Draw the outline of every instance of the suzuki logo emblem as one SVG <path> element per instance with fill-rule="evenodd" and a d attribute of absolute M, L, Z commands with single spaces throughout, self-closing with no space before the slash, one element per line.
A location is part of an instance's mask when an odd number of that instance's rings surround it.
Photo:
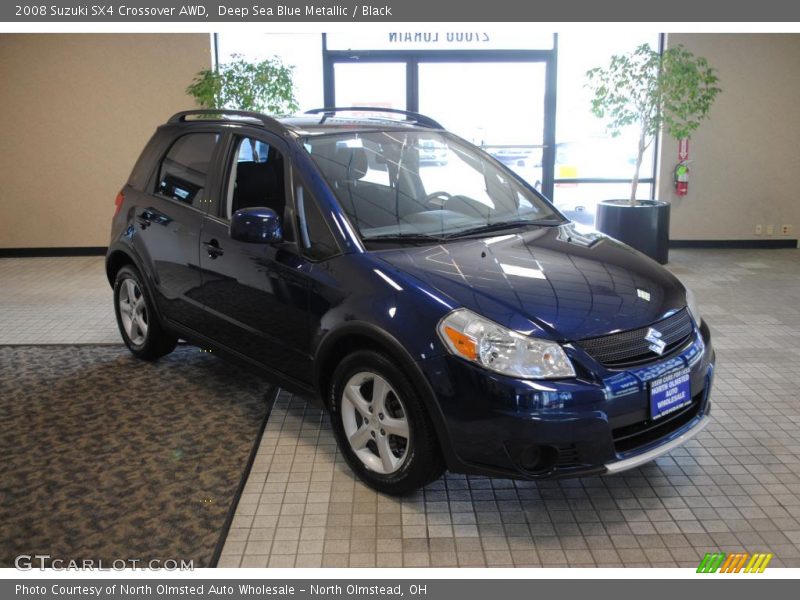
<path fill-rule="evenodd" d="M 653 328 L 648 328 L 647 332 L 644 338 L 646 341 L 650 342 L 649 349 L 658 355 L 662 355 L 666 347 L 666 342 L 661 339 L 663 334 L 659 331 Z"/>

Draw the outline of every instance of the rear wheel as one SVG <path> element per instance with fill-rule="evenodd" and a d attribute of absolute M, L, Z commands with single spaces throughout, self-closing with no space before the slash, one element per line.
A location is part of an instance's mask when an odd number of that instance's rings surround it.
<path fill-rule="evenodd" d="M 346 357 L 335 370 L 333 377 L 331 407 L 333 427 L 339 447 L 353 471 L 367 484 L 379 491 L 395 495 L 410 492 L 440 477 L 444 468 L 434 429 L 423 403 L 405 374 L 383 355 L 372 351 L 359 351 Z"/>
<path fill-rule="evenodd" d="M 123 266 L 117 274 L 114 287 L 114 302 L 117 321 L 124 342 L 131 352 L 140 359 L 155 360 L 171 352 L 177 344 L 177 337 L 165 331 L 159 321 L 139 272 L 133 266 Z"/>

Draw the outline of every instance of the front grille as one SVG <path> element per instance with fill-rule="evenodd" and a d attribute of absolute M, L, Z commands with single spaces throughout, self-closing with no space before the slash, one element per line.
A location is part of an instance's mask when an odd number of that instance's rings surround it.
<path fill-rule="evenodd" d="M 623 453 L 657 440 L 675 431 L 696 417 L 701 407 L 704 390 L 694 396 L 691 403 L 683 409 L 662 419 L 654 421 L 649 419 L 614 429 L 612 435 L 616 452 Z"/>
<path fill-rule="evenodd" d="M 692 334 L 692 322 L 687 309 L 682 309 L 676 313 L 649 326 L 605 336 L 581 340 L 577 343 L 592 357 L 605 366 L 612 368 L 619 368 L 633 366 L 664 358 L 682 347 L 690 338 Z M 651 327 L 662 333 L 661 339 L 666 345 L 661 356 L 649 349 L 650 342 L 644 338 Z"/>

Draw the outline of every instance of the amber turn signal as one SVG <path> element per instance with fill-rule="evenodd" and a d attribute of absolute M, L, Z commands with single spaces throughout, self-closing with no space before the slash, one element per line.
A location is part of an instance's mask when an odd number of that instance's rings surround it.
<path fill-rule="evenodd" d="M 477 343 L 473 338 L 449 326 L 445 326 L 443 330 L 452 343 L 454 347 L 462 356 L 471 360 L 476 360 L 478 355 L 477 350 Z"/>

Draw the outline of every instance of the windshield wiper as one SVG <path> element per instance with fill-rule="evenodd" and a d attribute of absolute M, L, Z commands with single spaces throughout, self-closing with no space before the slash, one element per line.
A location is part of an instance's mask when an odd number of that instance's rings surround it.
<path fill-rule="evenodd" d="M 538 220 L 519 220 L 496 222 L 470 228 L 447 235 L 446 238 L 450 239 L 455 238 L 482 233 L 488 233 L 530 225 L 539 226 L 555 226 L 563 224 L 564 221 L 557 219 L 542 219 Z"/>
<path fill-rule="evenodd" d="M 364 237 L 363 241 L 367 242 L 378 241 L 394 242 L 398 241 L 415 242 L 431 242 L 429 241 L 439 242 L 444 241 L 444 237 L 427 234 L 384 234 L 374 236 Z"/>

